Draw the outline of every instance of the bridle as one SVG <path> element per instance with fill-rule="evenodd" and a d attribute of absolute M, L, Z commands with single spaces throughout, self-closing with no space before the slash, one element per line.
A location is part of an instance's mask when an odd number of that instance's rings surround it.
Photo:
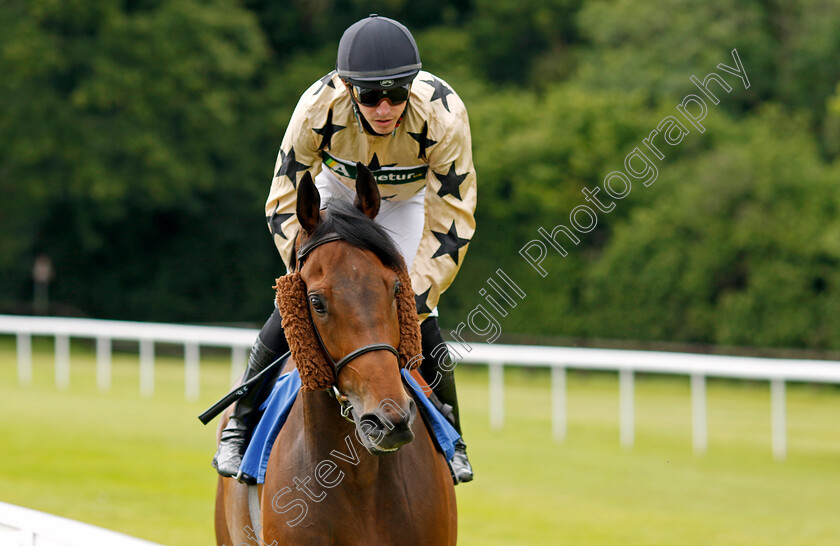
<path fill-rule="evenodd" d="M 393 353 L 397 358 L 397 362 L 400 363 L 400 355 L 398 350 L 388 343 L 374 343 L 366 345 L 352 351 L 341 358 L 336 362 L 330 354 L 325 345 L 318 329 L 310 314 L 310 321 L 322 352 L 333 367 L 334 373 L 334 381 L 330 393 L 340 403 L 342 416 L 350 422 L 354 422 L 350 413 L 353 408 L 348 398 L 339 391 L 337 383 L 340 370 L 357 357 L 370 352 L 384 350 Z M 337 232 L 328 232 L 316 238 L 310 239 L 300 246 L 296 253 L 296 260 L 293 265 L 297 272 L 301 271 L 306 257 L 317 247 L 327 243 L 344 240 Z"/>

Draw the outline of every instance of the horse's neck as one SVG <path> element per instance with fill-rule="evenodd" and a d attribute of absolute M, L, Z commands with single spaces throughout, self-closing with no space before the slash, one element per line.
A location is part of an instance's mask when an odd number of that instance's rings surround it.
<path fill-rule="evenodd" d="M 300 398 L 303 409 L 303 429 L 306 434 L 311 437 L 309 443 L 320 450 L 335 446 L 334 436 L 353 434 L 353 426 L 340 415 L 340 407 L 335 398 L 329 395 L 327 391 L 317 391 L 315 392 L 300 392 Z"/>

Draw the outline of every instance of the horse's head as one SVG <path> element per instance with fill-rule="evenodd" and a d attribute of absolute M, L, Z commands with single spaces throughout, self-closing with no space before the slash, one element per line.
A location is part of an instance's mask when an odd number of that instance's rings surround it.
<path fill-rule="evenodd" d="M 292 263 L 296 272 L 278 280 L 278 302 L 289 341 L 305 390 L 332 389 L 339 401 L 349 406 L 358 436 L 369 452 L 379 454 L 393 451 L 413 439 L 411 427 L 416 414 L 416 405 L 404 388 L 399 367 L 414 364 L 420 353 L 419 332 L 413 294 L 403 260 L 396 247 L 383 229 L 372 221 L 379 209 L 380 195 L 373 175 L 364 165 L 358 164 L 355 203 L 332 201 L 322 212 L 318 191 L 308 173 L 300 180 L 297 196 L 297 216 L 301 226 Z"/>

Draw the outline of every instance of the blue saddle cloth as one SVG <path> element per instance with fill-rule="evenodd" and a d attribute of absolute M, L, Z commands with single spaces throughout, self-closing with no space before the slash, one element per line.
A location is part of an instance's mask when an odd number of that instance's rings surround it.
<path fill-rule="evenodd" d="M 290 412 L 301 386 L 301 380 L 296 369 L 279 377 L 267 399 L 259 408 L 263 413 L 253 433 L 245 454 L 240 468 L 244 473 L 257 477 L 258 483 L 264 483 L 265 473 L 273 443 L 286 420 Z"/>
<path fill-rule="evenodd" d="M 421 412 L 432 432 L 432 437 L 435 441 L 437 447 L 445 456 L 447 461 L 451 461 L 454 455 L 454 448 L 455 444 L 461 437 L 449 421 L 439 411 L 426 396 L 422 389 L 411 375 L 409 371 L 404 368 L 401 371 L 402 376 L 413 392 L 415 401 L 419 403 Z"/>
<path fill-rule="evenodd" d="M 259 408 L 263 413 L 253 433 L 248 447 L 242 461 L 241 470 L 245 473 L 256 477 L 258 483 L 264 483 L 267 466 L 272 447 L 279 432 L 286 420 L 300 390 L 301 382 L 297 369 L 279 377 L 267 399 Z M 437 448 L 444 454 L 447 460 L 451 460 L 454 454 L 454 444 L 460 437 L 451 424 L 426 397 L 420 387 L 407 370 L 403 369 L 402 376 L 413 392 L 415 401 L 419 404 L 422 415 L 430 429 Z"/>

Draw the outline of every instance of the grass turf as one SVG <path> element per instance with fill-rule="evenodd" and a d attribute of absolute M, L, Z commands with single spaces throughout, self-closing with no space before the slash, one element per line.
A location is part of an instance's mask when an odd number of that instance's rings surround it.
<path fill-rule="evenodd" d="M 709 449 L 703 457 L 692 454 L 688 378 L 642 377 L 636 381 L 636 443 L 632 450 L 619 447 L 617 378 L 614 374 L 572 372 L 568 379 L 568 439 L 561 444 L 551 440 L 549 374 L 541 370 L 506 370 L 505 425 L 501 431 L 489 428 L 486 369 L 462 366 L 457 372 L 465 431 L 478 479 L 457 487 L 460 544 L 768 544 L 837 544 L 840 540 L 840 390 L 830 386 L 790 385 L 787 393 L 788 459 L 774 462 L 770 447 L 770 405 L 768 385 L 758 382 L 711 381 L 708 386 Z M 70 388 L 60 392 L 54 385 L 51 341 L 35 340 L 33 383 L 18 385 L 13 340 L 0 337 L 0 500 L 76 519 L 170 545 L 214 544 L 211 518 L 216 475 L 208 464 L 214 450 L 214 428 L 201 426 L 195 416 L 228 389 L 229 356 L 202 356 L 200 400 L 191 403 L 184 400 L 183 362 L 179 356 L 157 356 L 154 397 L 140 397 L 137 354 L 114 352 L 112 390 L 103 394 L 95 387 L 95 359 L 88 344 L 73 343 Z"/>

